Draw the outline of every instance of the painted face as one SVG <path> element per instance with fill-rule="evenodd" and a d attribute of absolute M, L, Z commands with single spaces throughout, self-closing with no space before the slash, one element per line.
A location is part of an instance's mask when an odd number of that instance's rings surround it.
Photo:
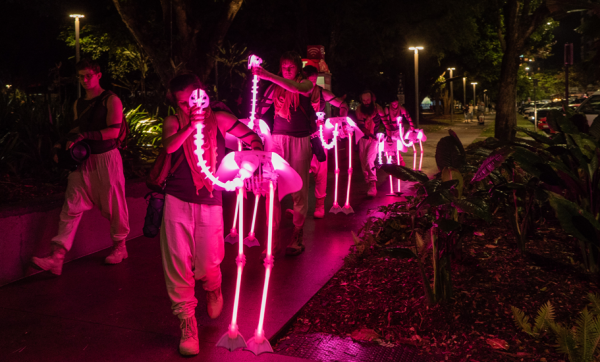
<path fill-rule="evenodd" d="M 397 109 L 399 104 L 400 103 L 396 100 L 397 101 L 392 101 L 391 104 L 390 104 L 392 108 Z"/>
<path fill-rule="evenodd" d="M 298 71 L 298 69 L 294 62 L 289 60 L 284 60 L 281 65 L 281 69 L 282 75 L 285 79 L 289 79 L 292 80 L 296 78 Z"/>
<path fill-rule="evenodd" d="M 175 92 L 175 98 L 179 107 L 183 112 L 184 114 L 188 114 L 190 112 L 189 101 L 190 96 L 195 88 L 193 87 L 195 86 L 190 85 L 183 90 L 181 91 Z"/>
<path fill-rule="evenodd" d="M 370 105 L 372 101 L 370 93 L 365 93 L 361 95 L 361 100 L 362 104 L 366 106 Z"/>
<path fill-rule="evenodd" d="M 78 78 L 82 87 L 85 89 L 91 89 L 99 87 L 99 81 L 103 73 L 96 73 L 90 69 L 85 69 L 78 71 Z"/>
<path fill-rule="evenodd" d="M 318 75 L 314 74 L 316 75 L 309 76 L 308 79 L 309 80 L 313 83 L 313 86 L 317 86 L 317 81 Z"/>

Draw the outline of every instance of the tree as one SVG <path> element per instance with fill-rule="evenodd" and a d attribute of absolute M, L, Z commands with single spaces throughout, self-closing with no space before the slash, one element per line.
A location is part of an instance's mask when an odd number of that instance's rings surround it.
<path fill-rule="evenodd" d="M 227 0 L 216 2 L 193 2 L 189 0 L 160 0 L 160 2 L 152 2 L 145 0 L 113 0 L 117 10 L 129 30 L 143 50 L 149 57 L 153 67 L 165 87 L 177 69 L 186 69 L 194 72 L 199 75 L 202 80 L 206 79 L 213 69 L 216 57 L 232 22 L 242 5 L 243 0 Z"/>
<path fill-rule="evenodd" d="M 532 43 L 543 40 L 543 36 L 532 36 L 537 33 L 539 35 L 541 26 L 546 23 L 550 16 L 559 17 L 571 9 L 578 8 L 597 8 L 598 6 L 584 0 L 504 0 L 504 2 L 496 2 L 491 9 L 497 9 L 497 30 L 499 39 L 502 46 L 503 54 L 500 77 L 500 85 L 497 104 L 497 110 L 495 128 L 495 137 L 504 141 L 511 141 L 515 138 L 516 114 L 517 84 L 519 67 L 519 56 L 533 47 Z"/>

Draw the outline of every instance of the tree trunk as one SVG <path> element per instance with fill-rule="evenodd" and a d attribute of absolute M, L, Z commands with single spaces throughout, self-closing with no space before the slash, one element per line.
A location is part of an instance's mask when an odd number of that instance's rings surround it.
<path fill-rule="evenodd" d="M 230 26 L 242 4 L 244 0 L 230 0 L 226 1 L 222 12 L 216 24 L 208 36 L 199 40 L 201 21 L 196 13 L 192 12 L 189 2 L 185 0 L 172 0 L 172 19 L 173 23 L 172 28 L 175 33 L 172 38 L 178 42 L 173 48 L 173 59 L 169 53 L 170 46 L 169 39 L 171 26 L 165 23 L 159 33 L 140 14 L 139 9 L 146 5 L 142 0 L 112 0 L 116 8 L 125 24 L 143 50 L 149 57 L 154 69 L 165 87 L 176 72 L 181 69 L 186 69 L 194 72 L 204 81 L 212 72 L 219 46 L 221 46 Z M 163 21 L 171 21 L 171 3 L 163 0 L 161 4 L 163 11 L 170 14 L 163 14 Z M 168 27 L 169 33 L 164 29 Z"/>
<path fill-rule="evenodd" d="M 514 46 L 508 46 L 504 54 L 501 66 L 500 85 L 496 109 L 495 137 L 503 141 L 510 141 L 514 140 L 516 133 L 514 129 L 517 123 L 516 98 L 517 83 L 519 64 L 519 54 Z"/>

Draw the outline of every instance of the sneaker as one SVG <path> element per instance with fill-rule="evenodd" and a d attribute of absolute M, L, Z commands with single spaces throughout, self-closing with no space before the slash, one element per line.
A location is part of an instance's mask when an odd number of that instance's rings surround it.
<path fill-rule="evenodd" d="M 195 355 L 199 354 L 199 342 L 198 337 L 197 322 L 195 316 L 193 316 L 181 320 L 180 326 L 181 332 L 181 337 L 179 346 L 179 350 L 180 354 L 186 356 Z"/>
<path fill-rule="evenodd" d="M 314 214 L 313 213 L 314 218 L 324 218 L 325 213 L 324 204 L 324 199 L 326 198 L 322 197 L 324 198 L 317 198 L 316 201 L 315 209 Z"/>
<path fill-rule="evenodd" d="M 377 188 L 376 181 L 370 181 L 369 184 L 369 190 L 367 191 L 367 195 L 371 197 L 375 197 L 377 194 Z"/>
<path fill-rule="evenodd" d="M 65 256 L 66 252 L 65 248 L 61 246 L 53 244 L 52 249 L 52 254 L 49 256 L 44 258 L 32 257 L 32 262 L 37 266 L 43 270 L 49 271 L 53 274 L 57 275 L 61 275 Z"/>
<path fill-rule="evenodd" d="M 292 242 L 286 249 L 286 255 L 294 256 L 298 255 L 304 251 L 305 250 L 305 246 L 303 244 L 303 229 L 299 229 L 295 228 L 292 237 Z"/>
<path fill-rule="evenodd" d="M 127 249 L 126 251 L 125 241 L 121 241 L 123 242 L 116 243 L 112 250 L 110 255 L 105 258 L 105 263 L 108 264 L 117 264 L 122 262 L 122 260 L 127 258 L 128 256 Z"/>
<path fill-rule="evenodd" d="M 207 307 L 207 311 L 210 318 L 214 319 L 218 317 L 221 313 L 223 306 L 223 299 L 220 287 L 212 291 L 206 291 Z"/>

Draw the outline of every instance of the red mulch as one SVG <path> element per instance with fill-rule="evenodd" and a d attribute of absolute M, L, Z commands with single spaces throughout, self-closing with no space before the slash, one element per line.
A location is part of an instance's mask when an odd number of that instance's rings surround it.
<path fill-rule="evenodd" d="M 380 343 L 407 344 L 417 346 L 422 353 L 434 356 L 434 360 L 465 361 L 568 361 L 567 357 L 556 353 L 554 335 L 548 334 L 537 340 L 516 327 L 512 318 L 511 305 L 518 307 L 533 319 L 541 305 L 549 301 L 555 306 L 556 321 L 571 326 L 587 302 L 586 295 L 591 292 L 597 293 L 599 288 L 593 283 L 579 262 L 580 254 L 577 241 L 562 232 L 559 225 L 547 224 L 540 227 L 527 245 L 528 251 L 526 257 L 514 249 L 515 242 L 504 219 L 498 215 L 490 227 L 483 222 L 474 224 L 483 235 L 471 235 L 464 240 L 464 258 L 460 261 L 453 261 L 454 298 L 450 302 L 433 307 L 427 307 L 417 261 L 382 257 L 377 252 L 349 261 L 302 310 L 290 333 L 311 333 L 320 332 L 343 336 L 350 335 L 369 335 L 368 331 L 357 332 L 362 329 L 371 329 L 380 336 Z M 495 340 L 502 345 L 508 344 L 507 349 L 495 349 L 491 347 Z M 431 281 L 431 261 L 427 261 Z"/>

